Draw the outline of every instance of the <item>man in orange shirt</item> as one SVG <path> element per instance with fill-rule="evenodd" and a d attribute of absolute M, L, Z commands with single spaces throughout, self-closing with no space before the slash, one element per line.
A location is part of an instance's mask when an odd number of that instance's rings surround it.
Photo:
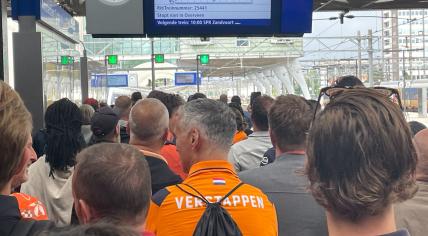
<path fill-rule="evenodd" d="M 198 195 L 197 191 L 212 203 L 220 201 L 224 196 L 241 183 L 232 165 L 226 160 L 235 131 L 235 117 L 232 111 L 223 103 L 207 99 L 200 99 L 189 102 L 178 110 L 178 120 L 175 131 L 177 142 L 177 148 L 183 163 L 184 170 L 190 174 L 182 185 L 166 187 L 153 196 L 145 229 L 154 233 L 158 236 L 173 236 L 192 235 L 200 219 L 206 208 L 206 204 L 192 194 Z M 222 201 L 221 205 L 231 216 L 236 223 L 243 235 L 248 236 L 256 235 L 277 236 L 277 220 L 274 206 L 260 190 L 250 185 L 244 184 Z M 191 193 L 187 195 L 184 191 Z"/>

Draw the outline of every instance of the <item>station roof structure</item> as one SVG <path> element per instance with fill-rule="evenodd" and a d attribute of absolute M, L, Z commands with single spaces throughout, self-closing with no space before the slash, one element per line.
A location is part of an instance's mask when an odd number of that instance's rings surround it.
<path fill-rule="evenodd" d="M 428 0 L 314 0 L 314 11 L 320 11 L 355 10 L 376 10 L 376 9 L 380 10 L 385 9 L 383 10 L 394 9 L 414 9 L 427 8 L 428 4 Z"/>

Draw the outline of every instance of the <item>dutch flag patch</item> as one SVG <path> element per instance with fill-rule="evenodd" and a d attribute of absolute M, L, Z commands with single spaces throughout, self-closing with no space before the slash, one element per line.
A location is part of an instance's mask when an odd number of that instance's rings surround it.
<path fill-rule="evenodd" d="M 213 178 L 213 184 L 216 185 L 224 185 L 226 184 L 226 180 L 223 178 Z"/>

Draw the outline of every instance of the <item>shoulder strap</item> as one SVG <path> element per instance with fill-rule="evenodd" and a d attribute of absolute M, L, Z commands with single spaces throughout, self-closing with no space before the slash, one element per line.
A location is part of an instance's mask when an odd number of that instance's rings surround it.
<path fill-rule="evenodd" d="M 232 190 L 223 197 L 219 202 L 220 203 L 222 202 L 227 198 L 239 188 L 243 185 L 245 184 L 242 182 L 239 183 L 239 184 L 235 186 Z"/>
<path fill-rule="evenodd" d="M 25 236 L 29 234 L 32 230 L 33 227 L 36 222 L 37 221 L 31 220 L 19 220 L 17 224 L 14 227 L 10 235 L 11 236 Z"/>
<path fill-rule="evenodd" d="M 189 192 L 185 190 L 180 186 L 178 184 L 175 186 L 185 193 L 191 196 L 195 197 L 199 199 L 208 205 L 209 204 L 211 204 L 204 196 L 191 186 L 187 184 L 182 184 L 187 186 L 189 187 L 193 190 L 198 194 L 200 195 L 198 196 Z"/>
<path fill-rule="evenodd" d="M 209 204 L 213 204 L 207 200 L 202 194 L 193 187 L 187 184 L 182 184 L 190 188 L 198 194 L 198 195 L 193 194 L 185 190 L 181 187 L 178 185 L 175 186 L 179 188 L 179 189 L 187 194 L 197 198 L 201 200 L 208 205 Z M 241 182 L 237 185 L 230 191 L 220 200 L 216 203 L 221 203 L 227 198 L 240 187 L 245 184 L 242 182 Z"/>

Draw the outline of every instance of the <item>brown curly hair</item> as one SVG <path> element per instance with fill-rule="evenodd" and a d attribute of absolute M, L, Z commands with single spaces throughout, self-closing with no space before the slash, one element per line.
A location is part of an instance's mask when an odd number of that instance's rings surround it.
<path fill-rule="evenodd" d="M 393 203 L 403 201 L 412 197 L 417 189 L 414 178 L 417 161 L 417 156 L 412 140 L 410 130 L 399 107 L 373 89 L 360 88 L 346 91 L 334 98 L 318 116 L 313 123 L 308 137 L 307 150 L 308 161 L 306 169 L 306 173 L 310 181 L 310 189 L 318 203 L 331 212 L 352 221 L 357 221 L 367 216 L 373 216 L 382 213 L 384 209 Z"/>

